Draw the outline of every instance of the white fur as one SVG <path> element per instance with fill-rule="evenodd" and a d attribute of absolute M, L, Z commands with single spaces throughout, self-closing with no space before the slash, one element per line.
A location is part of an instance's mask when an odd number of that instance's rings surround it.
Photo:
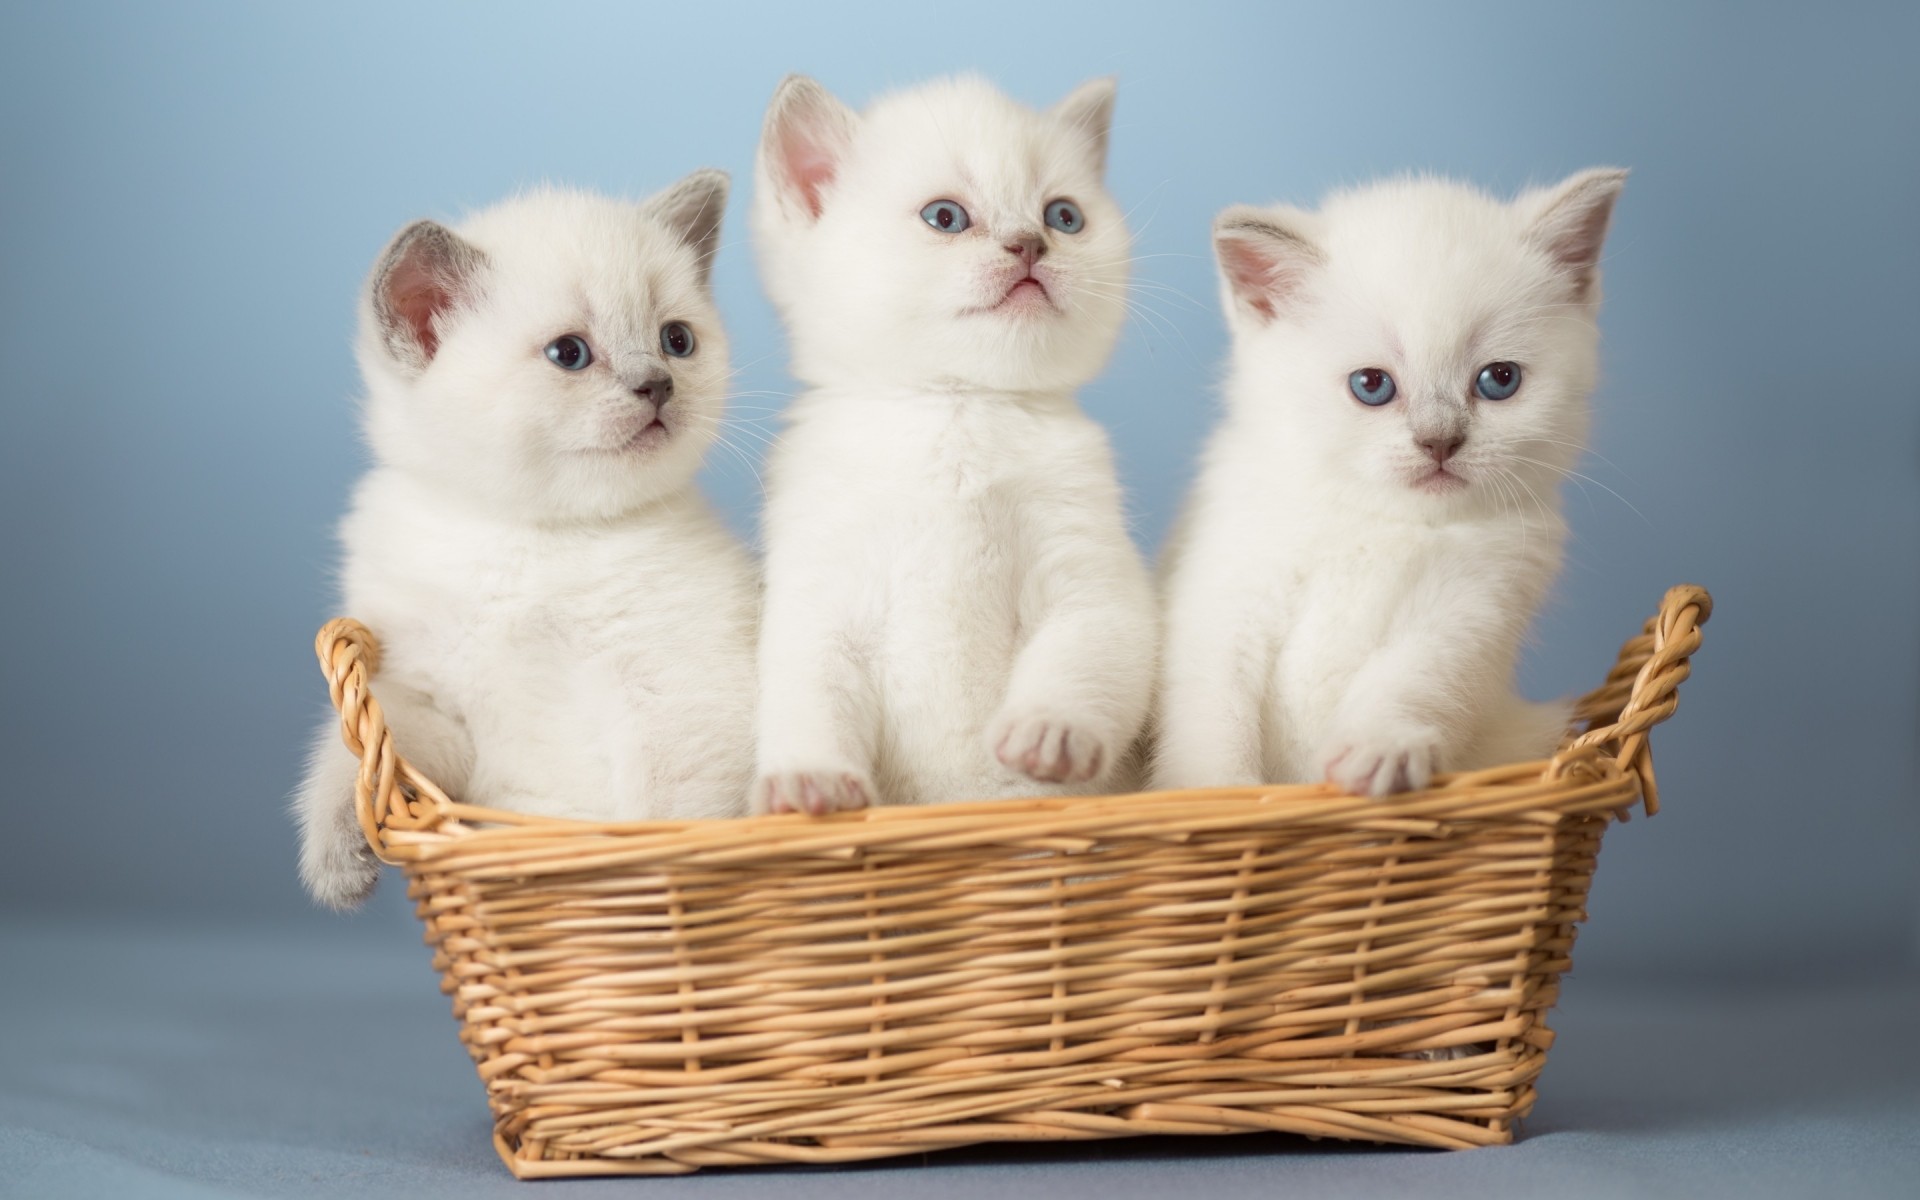
<path fill-rule="evenodd" d="M 728 345 L 709 294 L 706 273 L 727 191 L 723 174 L 702 171 L 640 207 L 573 192 L 539 191 L 479 213 L 453 233 L 424 224 L 402 233 L 376 270 L 363 305 L 359 356 L 366 385 L 365 427 L 376 464 L 361 481 L 343 526 L 343 610 L 368 624 L 384 647 L 375 689 L 401 752 L 462 801 L 525 812 L 602 820 L 738 816 L 750 778 L 756 588 L 750 561 L 695 489 L 694 475 L 722 420 Z M 351 814 L 355 762 L 328 720 L 295 803 L 303 834 L 302 875 L 315 898 L 338 907 L 357 903 L 373 885 L 376 868 Z M 443 288 L 427 300 L 437 352 L 392 317 L 402 278 Z M 585 371 L 565 372 L 546 358 L 546 344 L 566 333 L 586 337 L 595 359 Z M 661 325 L 684 320 L 695 331 L 695 353 L 676 359 L 662 353 Z M 672 378 L 672 396 L 655 404 L 663 373 Z"/>
<path fill-rule="evenodd" d="M 767 594 L 761 649 L 758 809 L 812 811 L 1109 788 L 1150 704 L 1156 633 L 1150 580 L 1126 533 L 1120 492 L 1104 432 L 1079 411 L 1072 393 L 1104 365 L 1122 325 L 1129 247 L 1121 213 L 1101 184 L 1113 86 L 1098 80 L 1043 114 L 1023 108 L 977 78 L 943 81 L 884 98 L 857 115 L 810 80 L 793 77 L 774 96 L 762 141 L 754 215 L 766 286 L 789 326 L 794 372 L 812 388 L 792 404 L 789 428 L 772 456 L 765 523 Z M 963 204 L 974 225 L 956 236 L 931 229 L 919 213 L 941 198 Z M 1035 267 L 1050 300 L 1027 294 L 992 312 L 1026 271 L 1021 239 L 1045 248 Z M 1078 203 L 1086 220 L 1077 234 L 1046 228 L 1042 212 L 1060 196 Z"/>
<path fill-rule="evenodd" d="M 1522 638 L 1557 573 L 1565 534 L 1557 487 L 1581 451 L 1597 364 L 1598 252 L 1624 172 L 1593 170 L 1505 205 L 1469 188 L 1437 180 L 1400 180 L 1334 196 L 1318 211 L 1230 208 L 1215 226 L 1234 347 L 1225 408 L 1166 564 L 1167 644 L 1155 782 L 1163 788 L 1329 780 L 1358 795 L 1424 787 L 1434 773 L 1545 756 L 1565 727 L 1565 706 L 1528 704 L 1513 693 L 1512 676 Z M 1348 375 L 1368 366 L 1389 370 L 1399 387 L 1393 403 L 1370 409 L 1349 395 Z M 1504 359 L 1522 364 L 1521 390 L 1498 403 L 1472 393 L 1481 367 Z M 1448 469 L 1460 482 L 1430 479 L 1435 464 L 1416 438 L 1465 436 Z"/>

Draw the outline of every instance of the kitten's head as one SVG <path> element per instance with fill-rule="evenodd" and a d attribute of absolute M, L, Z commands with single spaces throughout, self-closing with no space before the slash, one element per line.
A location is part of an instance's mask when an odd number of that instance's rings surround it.
<path fill-rule="evenodd" d="M 795 374 L 810 382 L 1028 390 L 1072 388 L 1099 372 L 1123 323 L 1129 244 L 1122 214 L 1102 183 L 1114 93 L 1111 79 L 1088 82 L 1046 112 L 1028 110 L 977 77 L 940 81 L 881 99 L 857 114 L 811 79 L 794 75 L 780 85 L 767 113 L 758 160 L 754 220 L 769 293 L 788 323 Z"/>
<path fill-rule="evenodd" d="M 363 303 L 359 355 L 367 386 L 366 434 L 379 461 L 468 496 L 490 509 L 542 521 L 594 520 L 623 514 L 686 486 L 718 431 L 728 375 L 726 339 L 710 295 L 709 271 L 727 195 L 727 176 L 711 169 L 696 173 L 639 206 L 572 191 L 539 190 L 478 213 L 454 230 L 426 220 L 409 226 L 394 239 L 372 271 Z"/>
<path fill-rule="evenodd" d="M 1598 361 L 1599 257 L 1625 171 L 1595 168 L 1505 204 L 1465 186 L 1431 179 L 1393 181 L 1332 196 L 1315 214 L 1283 207 L 1227 209 L 1215 223 L 1215 243 L 1235 346 L 1231 406 L 1244 428 L 1271 431 L 1294 469 L 1308 471 L 1352 503 L 1429 512 L 1498 509 L 1550 494 L 1580 453 Z"/>

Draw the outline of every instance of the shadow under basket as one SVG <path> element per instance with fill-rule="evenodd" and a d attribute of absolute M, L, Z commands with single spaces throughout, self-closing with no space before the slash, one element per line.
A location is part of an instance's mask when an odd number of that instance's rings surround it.
<path fill-rule="evenodd" d="M 1529 1109 L 1553 1035 L 1544 1022 L 1569 959 L 1604 831 L 1637 801 L 1658 811 L 1647 732 L 1671 714 L 1712 603 L 1704 589 L 1678 586 L 1575 713 L 1579 725 L 1552 759 L 1439 777 L 1428 790 L 1368 801 L 1316 785 L 1018 800 L 702 822 L 594 824 L 459 805 L 401 757 L 371 690 L 378 646 L 362 625 L 337 619 L 316 642 L 348 746 L 362 757 L 356 801 L 363 831 L 382 860 L 401 866 L 494 1114 L 496 1149 L 517 1177 L 678 1173 L 717 1166 L 847 1162 L 979 1143 L 1261 1131 L 1451 1148 L 1506 1144 Z"/>

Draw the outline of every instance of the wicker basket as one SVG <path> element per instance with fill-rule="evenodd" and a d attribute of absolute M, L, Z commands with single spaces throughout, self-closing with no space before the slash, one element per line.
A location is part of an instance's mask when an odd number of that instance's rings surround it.
<path fill-rule="evenodd" d="M 1463 1148 L 1510 1142 L 1554 1039 L 1543 1018 L 1558 996 L 1604 830 L 1637 800 L 1657 810 L 1647 731 L 1672 713 L 1711 602 L 1703 589 L 1677 587 L 1577 714 L 1586 726 L 1552 759 L 1439 778 L 1429 790 L 1374 802 L 1307 785 L 1012 801 L 699 822 L 600 825 L 519 815 L 455 803 L 398 754 L 370 688 L 378 647 L 363 626 L 339 619 L 316 642 L 348 746 L 363 757 L 356 802 L 362 829 L 383 860 L 402 866 L 495 1117 L 495 1147 L 517 1177 L 674 1173 L 712 1166 L 845 1162 L 977 1143 L 1279 1130 L 1314 1136 Z"/>

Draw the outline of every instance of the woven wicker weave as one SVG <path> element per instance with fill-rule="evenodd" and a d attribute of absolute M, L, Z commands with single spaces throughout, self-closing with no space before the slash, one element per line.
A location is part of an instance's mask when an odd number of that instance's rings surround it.
<path fill-rule="evenodd" d="M 378 646 L 356 622 L 332 621 L 316 643 L 348 745 L 362 756 L 358 818 L 381 858 L 402 866 L 495 1117 L 495 1145 L 515 1175 L 666 1174 L 724 1165 L 843 1162 L 975 1143 L 1263 1130 L 1456 1148 L 1506 1143 L 1530 1106 L 1552 1036 L 1543 1021 L 1568 962 L 1604 829 L 1638 799 L 1657 809 L 1647 731 L 1672 713 L 1711 602 L 1701 588 L 1677 587 L 1577 714 L 1586 726 L 1553 759 L 1440 778 L 1429 790 L 1373 802 L 1311 785 L 997 802 L 704 822 L 601 825 L 537 818 L 456 804 L 399 756 L 369 687 Z"/>

